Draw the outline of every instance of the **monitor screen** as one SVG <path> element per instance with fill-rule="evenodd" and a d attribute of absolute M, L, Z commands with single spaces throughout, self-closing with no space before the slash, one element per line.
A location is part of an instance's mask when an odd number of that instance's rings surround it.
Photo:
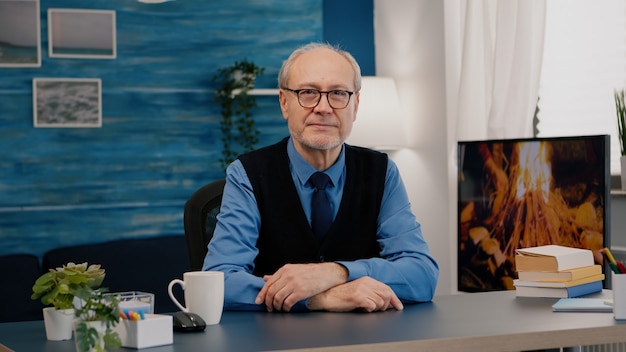
<path fill-rule="evenodd" d="M 591 249 L 597 263 L 602 264 L 601 248 L 609 246 L 610 144 L 608 135 L 502 140 L 464 141 L 458 143 L 458 291 L 472 292 L 514 289 L 513 280 L 517 278 L 514 258 L 516 249 L 551 244 Z"/>

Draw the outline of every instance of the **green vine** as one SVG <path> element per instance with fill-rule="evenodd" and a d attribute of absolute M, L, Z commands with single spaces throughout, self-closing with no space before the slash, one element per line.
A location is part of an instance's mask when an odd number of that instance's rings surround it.
<path fill-rule="evenodd" d="M 625 93 L 623 89 L 614 93 L 615 102 L 617 119 L 618 135 L 621 154 L 622 156 L 626 156 L 626 114 Z"/>
<path fill-rule="evenodd" d="M 236 61 L 232 66 L 220 69 L 211 81 L 218 86 L 214 100 L 221 108 L 220 129 L 222 133 L 222 156 L 219 161 L 224 170 L 241 153 L 253 150 L 258 141 L 259 130 L 255 127 L 255 122 L 251 110 L 257 106 L 255 97 L 248 94 L 249 90 L 253 88 L 256 77 L 264 72 L 264 69 L 245 59 L 241 61 Z M 239 145 L 238 149 L 235 144 Z"/>

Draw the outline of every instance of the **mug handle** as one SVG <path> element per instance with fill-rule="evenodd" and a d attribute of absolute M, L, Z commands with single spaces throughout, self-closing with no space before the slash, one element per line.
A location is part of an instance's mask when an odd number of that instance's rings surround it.
<path fill-rule="evenodd" d="M 190 311 L 185 307 L 178 301 L 174 295 L 172 290 L 174 285 L 179 284 L 180 284 L 183 290 L 185 289 L 185 283 L 183 280 L 177 279 L 173 279 L 168 285 L 168 294 L 171 299 L 175 305 L 179 307 L 182 311 L 186 312 Z"/>

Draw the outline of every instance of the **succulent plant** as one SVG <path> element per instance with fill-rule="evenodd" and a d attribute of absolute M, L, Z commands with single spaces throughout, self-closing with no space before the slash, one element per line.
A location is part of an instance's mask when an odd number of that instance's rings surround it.
<path fill-rule="evenodd" d="M 96 264 L 88 265 L 88 263 L 76 264 L 71 262 L 55 269 L 51 269 L 46 273 L 42 274 L 35 282 L 32 288 L 33 293 L 30 298 L 34 300 L 40 298 L 42 303 L 46 306 L 52 305 L 57 309 L 69 309 L 74 307 L 73 302 L 77 291 L 84 288 L 95 289 L 102 285 L 105 275 L 105 270 Z"/>

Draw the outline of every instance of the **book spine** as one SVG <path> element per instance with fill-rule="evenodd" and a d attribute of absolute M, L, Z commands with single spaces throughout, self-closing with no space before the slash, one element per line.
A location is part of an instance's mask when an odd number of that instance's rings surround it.
<path fill-rule="evenodd" d="M 514 280 L 514 286 L 522 286 L 545 287 L 570 287 L 577 286 L 591 282 L 600 281 L 605 279 L 604 273 L 591 276 L 580 279 L 565 281 L 534 281 Z"/>
<path fill-rule="evenodd" d="M 562 282 L 576 280 L 596 275 L 602 274 L 602 267 L 595 263 L 594 265 L 565 271 L 546 272 L 530 271 L 518 271 L 518 279 L 522 281 L 547 281 Z"/>
<path fill-rule="evenodd" d="M 568 298 L 580 297 L 585 295 L 602 291 L 602 281 L 595 281 L 588 283 L 584 284 L 570 287 L 567 288 Z"/>

